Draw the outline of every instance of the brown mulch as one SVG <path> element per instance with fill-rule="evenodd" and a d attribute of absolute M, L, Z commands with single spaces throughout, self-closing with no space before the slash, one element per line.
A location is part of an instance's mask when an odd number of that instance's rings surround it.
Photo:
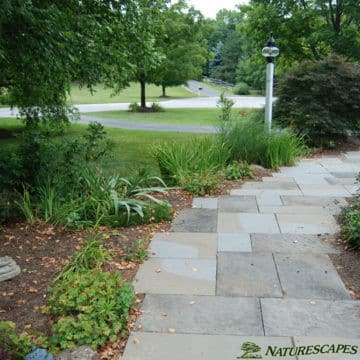
<path fill-rule="evenodd" d="M 18 331 L 24 331 L 36 330 L 50 334 L 50 320 L 41 312 L 46 303 L 47 290 L 62 264 L 76 251 L 80 249 L 87 236 L 87 232 L 75 232 L 45 224 L 40 224 L 30 227 L 24 222 L 5 225 L 0 235 L 0 256 L 11 256 L 18 263 L 22 270 L 21 274 L 9 281 L 0 282 L 0 321 L 10 320 L 16 323 Z M 162 223 L 113 229 L 101 228 L 100 232 L 106 239 L 105 245 L 114 252 L 112 262 L 108 266 L 112 270 L 120 271 L 125 280 L 133 281 L 140 262 L 135 258 L 128 259 L 128 250 L 135 247 L 139 239 L 149 243 L 152 233 L 170 231 L 171 222 L 162 222 Z M 331 256 L 333 261 L 341 276 L 355 298 L 360 294 L 360 264 L 358 252 L 345 251 L 340 255 Z M 182 190 L 171 190 L 165 195 L 161 195 L 162 199 L 167 199 L 172 205 L 175 215 L 182 209 L 191 206 L 193 196 Z M 128 337 L 122 337 L 116 342 L 102 347 L 99 351 L 102 359 L 120 359 Z M 140 308 L 143 297 L 140 293 L 137 297 L 135 306 L 131 309 L 128 333 L 129 335 L 140 313 Z M 231 189 L 238 188 L 245 181 L 241 180 L 229 181 L 225 180 L 214 195 L 228 194 Z M 272 171 L 256 166 L 254 180 L 259 180 L 265 176 L 271 176 Z"/>

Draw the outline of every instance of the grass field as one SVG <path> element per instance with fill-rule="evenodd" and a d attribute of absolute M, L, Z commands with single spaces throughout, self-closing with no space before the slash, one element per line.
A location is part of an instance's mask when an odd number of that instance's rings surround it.
<path fill-rule="evenodd" d="M 152 146 L 165 141 L 173 141 L 182 142 L 192 137 L 206 136 L 202 134 L 197 134 L 173 132 L 140 131 L 126 130 L 115 128 L 106 128 L 108 136 L 114 143 L 111 157 L 105 166 L 108 171 L 119 173 L 123 176 L 127 176 L 137 169 L 143 167 L 149 168 L 153 174 L 159 175 L 159 170 L 156 160 L 152 157 L 151 152 Z M 21 131 L 23 126 L 20 120 L 8 118 L 0 118 L 0 135 L 2 129 L 14 131 Z M 65 136 L 71 138 L 79 138 L 85 133 L 86 125 L 75 124 L 71 124 L 67 130 Z M 15 145 L 17 141 L 16 137 L 12 137 L 4 139 L 0 138 L 0 147 L 4 150 Z"/>
<path fill-rule="evenodd" d="M 140 102 L 140 85 L 137 83 L 132 83 L 129 87 L 125 89 L 115 96 L 111 96 L 113 92 L 113 89 L 106 88 L 102 85 L 98 85 L 94 87 L 94 93 L 92 94 L 86 87 L 80 88 L 78 85 L 74 84 L 71 89 L 71 93 L 69 97 L 69 104 L 89 104 L 112 103 L 117 103 L 126 102 L 124 103 Z M 167 98 L 161 98 L 162 91 L 160 87 L 150 84 L 146 86 L 146 100 L 149 102 L 156 102 L 180 98 L 189 98 L 196 97 L 197 95 L 180 86 L 167 88 Z"/>
<path fill-rule="evenodd" d="M 135 113 L 127 111 L 111 111 L 86 113 L 86 115 L 97 117 L 100 117 L 112 119 L 127 120 L 151 123 L 182 125 L 189 125 L 200 126 L 211 125 L 215 126 L 217 124 L 220 110 L 216 108 L 183 108 L 179 109 L 167 109 L 163 112 L 151 113 Z M 247 110 L 245 109 L 233 109 L 234 116 Z"/>

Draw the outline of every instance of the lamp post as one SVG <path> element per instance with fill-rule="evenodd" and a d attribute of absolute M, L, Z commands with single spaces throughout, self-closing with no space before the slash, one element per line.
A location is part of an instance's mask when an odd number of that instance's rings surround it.
<path fill-rule="evenodd" d="M 272 112 L 273 85 L 274 67 L 274 60 L 279 54 L 279 49 L 275 45 L 275 41 L 273 37 L 273 33 L 271 33 L 266 46 L 262 50 L 262 55 L 267 59 L 266 76 L 266 94 L 265 117 L 265 125 L 269 132 L 271 132 Z"/>

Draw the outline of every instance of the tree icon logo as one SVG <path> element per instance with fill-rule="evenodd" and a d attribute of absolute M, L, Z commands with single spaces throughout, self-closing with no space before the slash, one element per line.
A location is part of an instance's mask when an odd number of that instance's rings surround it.
<path fill-rule="evenodd" d="M 260 354 L 255 354 L 261 351 L 261 347 L 256 344 L 252 342 L 244 342 L 241 347 L 241 350 L 245 352 L 240 356 L 237 357 L 237 359 L 262 359 L 262 355 Z"/>

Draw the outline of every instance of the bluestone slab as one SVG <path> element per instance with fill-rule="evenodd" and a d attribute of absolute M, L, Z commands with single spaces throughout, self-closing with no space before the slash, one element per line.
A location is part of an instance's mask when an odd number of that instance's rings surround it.
<path fill-rule="evenodd" d="M 259 300 L 255 298 L 238 298 L 215 296 L 196 296 L 174 295 L 146 295 L 142 307 L 143 314 L 140 317 L 137 324 L 142 326 L 143 331 L 150 332 L 167 333 L 169 328 L 175 329 L 177 333 L 206 334 L 231 335 L 263 335 L 260 306 Z"/>
<path fill-rule="evenodd" d="M 219 211 L 222 212 L 248 212 L 257 213 L 258 211 L 256 200 L 256 196 L 223 196 L 219 198 Z"/>
<path fill-rule="evenodd" d="M 213 209 L 182 209 L 179 214 L 174 220 L 171 227 L 172 231 L 177 232 L 198 232 L 207 233 L 216 232 L 217 224 L 217 210 Z"/>
<path fill-rule="evenodd" d="M 348 197 L 351 195 L 348 190 L 344 186 L 340 185 L 333 185 L 327 184 L 329 185 L 299 185 L 300 188 L 302 192 L 305 196 L 333 196 Z"/>
<path fill-rule="evenodd" d="M 298 215 L 294 214 L 277 214 L 277 219 L 280 227 L 281 233 L 313 234 L 331 234 L 336 233 L 339 229 L 339 227 L 333 216 L 329 215 L 319 215 L 311 214 L 313 215 L 302 214 Z"/>
<path fill-rule="evenodd" d="M 332 337 L 355 338 L 360 337 L 360 301 L 352 301 L 348 300 L 338 301 L 320 300 L 280 299 L 261 299 L 261 303 L 265 332 L 265 336 L 309 336 Z"/>
<path fill-rule="evenodd" d="M 245 352 L 241 350 L 243 343 L 248 342 L 252 342 L 261 347 L 261 351 L 255 354 L 266 360 L 275 358 L 265 355 L 268 346 L 289 347 L 293 345 L 290 337 L 263 337 L 241 336 L 211 335 L 180 334 L 145 333 L 133 333 L 129 339 L 124 354 L 123 360 L 215 360 L 224 359 L 235 360 L 241 358 Z M 285 360 L 297 360 L 292 357 L 280 357 Z"/>
<path fill-rule="evenodd" d="M 278 224 L 274 215 L 272 214 L 241 213 L 219 213 L 218 222 L 218 232 L 221 233 L 278 233 L 280 232 Z"/>
<path fill-rule="evenodd" d="M 287 205 L 281 206 L 259 206 L 259 212 L 262 213 L 285 214 L 324 214 L 337 215 L 341 212 L 341 208 L 337 206 L 330 207 L 312 206 Z"/>
<path fill-rule="evenodd" d="M 280 196 L 278 195 L 274 195 L 269 194 L 265 195 L 260 195 L 256 197 L 258 206 L 279 206 L 283 205 L 283 203 Z"/>
<path fill-rule="evenodd" d="M 134 288 L 137 293 L 174 294 L 188 294 L 211 295 L 215 294 L 216 259 L 173 259 L 151 258 L 141 265 L 134 281 Z"/>
<path fill-rule="evenodd" d="M 279 282 L 272 254 L 268 253 L 229 253 L 224 252 L 218 254 L 217 284 L 216 295 L 231 296 L 269 297 L 281 297 L 283 294 Z"/>
<path fill-rule="evenodd" d="M 217 209 L 218 205 L 218 199 L 216 198 L 194 198 L 193 201 L 192 206 L 195 208 L 214 209 Z"/>
<path fill-rule="evenodd" d="M 151 257 L 174 258 L 215 258 L 217 251 L 217 234 L 213 233 L 173 233 L 159 233 L 155 235 L 150 244 L 149 249 L 149 254 Z"/>
<path fill-rule="evenodd" d="M 281 285 L 285 295 L 291 298 L 295 298 L 306 299 L 310 298 L 315 299 L 342 300 L 347 300 L 351 299 L 343 283 L 328 256 L 324 254 L 275 254 L 274 256 L 278 271 Z"/>
<path fill-rule="evenodd" d="M 235 234 L 229 233 L 219 233 L 218 238 L 218 251 L 221 252 L 251 252 L 252 250 L 250 235 L 246 233 L 233 233 Z"/>
<path fill-rule="evenodd" d="M 294 205 L 305 206 L 315 206 L 330 207 L 337 206 L 341 207 L 349 205 L 344 197 L 339 197 L 319 196 L 281 196 L 284 205 L 291 205 L 296 206 Z"/>
<path fill-rule="evenodd" d="M 287 253 L 320 253 L 327 254 L 340 253 L 341 251 L 339 247 L 329 242 L 325 241 L 325 238 L 312 234 L 251 234 L 251 239 L 253 251 L 258 252 Z"/>

